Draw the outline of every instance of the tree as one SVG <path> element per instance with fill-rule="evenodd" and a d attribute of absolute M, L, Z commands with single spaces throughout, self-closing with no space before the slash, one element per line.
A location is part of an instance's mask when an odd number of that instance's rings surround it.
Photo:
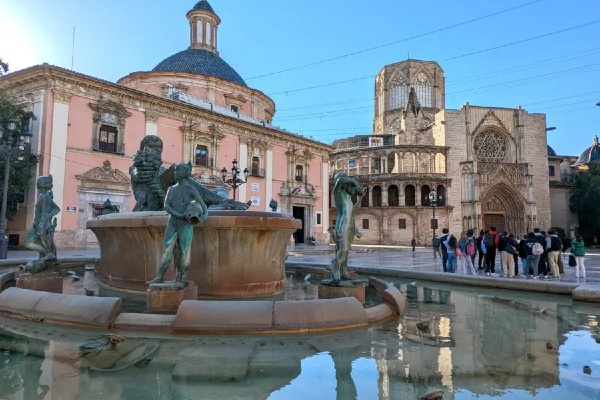
<path fill-rule="evenodd" d="M 9 181 L 9 188 L 7 200 L 7 218 L 12 218 L 17 210 L 17 205 L 24 202 L 25 194 L 30 183 L 35 177 L 35 171 L 33 167 L 36 165 L 39 159 L 39 155 L 30 153 L 25 151 L 22 156 L 22 160 L 14 160 L 10 162 Z M 0 89 L 0 126 L 5 128 L 4 134 L 0 141 L 0 150 L 2 149 L 9 135 L 6 129 L 9 120 L 15 120 L 17 125 L 17 131 L 20 132 L 31 119 L 35 118 L 32 112 L 28 111 L 22 106 L 17 104 Z M 4 160 L 0 160 L 0 188 L 3 187 L 4 173 L 5 164 Z M 8 70 L 8 65 L 0 59 L 0 76 L 4 75 Z M 2 190 L 0 190 L 0 201 L 2 196 Z"/>
<path fill-rule="evenodd" d="M 600 231 L 600 207 L 598 207 L 598 200 L 600 197 L 600 165 L 591 163 L 588 170 L 580 173 L 575 176 L 575 186 L 572 190 L 570 198 L 570 210 L 579 216 L 579 233 L 584 237 L 584 241 L 588 244 L 593 244 L 593 239 Z"/>

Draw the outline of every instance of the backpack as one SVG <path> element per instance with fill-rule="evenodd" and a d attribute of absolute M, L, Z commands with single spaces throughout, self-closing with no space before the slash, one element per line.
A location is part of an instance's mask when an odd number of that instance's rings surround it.
<path fill-rule="evenodd" d="M 495 246 L 494 245 L 494 239 L 493 235 L 489 234 L 486 234 L 484 237 L 483 242 L 487 248 Z"/>
<path fill-rule="evenodd" d="M 476 251 L 474 243 L 471 241 L 469 241 L 466 248 L 466 253 L 467 255 L 471 255 L 475 254 Z"/>
<path fill-rule="evenodd" d="M 533 245 L 532 250 L 532 254 L 535 255 L 539 255 L 543 254 L 544 250 L 544 249 L 541 243 L 537 242 L 536 241 Z"/>
<path fill-rule="evenodd" d="M 551 251 L 558 251 L 562 250 L 562 241 L 556 236 L 550 236 L 551 242 L 550 252 Z"/>

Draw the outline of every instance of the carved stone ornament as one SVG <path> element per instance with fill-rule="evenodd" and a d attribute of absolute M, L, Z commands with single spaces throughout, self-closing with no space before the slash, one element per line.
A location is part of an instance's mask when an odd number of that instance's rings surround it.
<path fill-rule="evenodd" d="M 107 181 L 117 183 L 129 184 L 130 180 L 128 176 L 120 170 L 116 169 L 112 169 L 110 161 L 105 160 L 102 167 L 97 167 L 89 170 L 83 174 L 77 177 L 82 180 L 102 181 L 106 182 Z"/>

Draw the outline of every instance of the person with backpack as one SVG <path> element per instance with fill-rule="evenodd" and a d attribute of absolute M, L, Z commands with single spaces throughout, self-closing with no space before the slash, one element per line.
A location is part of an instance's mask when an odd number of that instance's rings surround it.
<path fill-rule="evenodd" d="M 560 278 L 560 273 L 558 263 L 558 258 L 560 257 L 560 253 L 562 249 L 562 242 L 560 238 L 556 234 L 555 230 L 550 230 L 547 238 L 546 239 L 546 245 L 548 262 L 552 274 L 555 279 Z"/>
<path fill-rule="evenodd" d="M 498 236 L 496 232 L 496 227 L 492 226 L 484 237 L 483 242 L 486 248 L 486 266 L 485 273 L 490 276 L 498 276 L 495 272 L 495 265 L 496 251 L 498 244 Z"/>
<path fill-rule="evenodd" d="M 539 264 L 542 254 L 544 254 L 544 248 L 534 232 L 529 232 L 527 241 L 528 253 L 528 259 L 527 263 L 532 274 L 533 279 L 539 279 Z"/>
<path fill-rule="evenodd" d="M 511 278 L 515 276 L 514 273 L 515 267 L 513 254 L 517 253 L 516 247 L 517 245 L 514 239 L 512 234 L 509 236 L 505 231 L 499 239 L 498 249 L 501 253 L 501 261 L 502 269 L 504 277 L 509 277 Z"/>
<path fill-rule="evenodd" d="M 585 272 L 585 267 L 584 263 L 585 257 L 585 249 L 584 242 L 582 239 L 581 235 L 576 235 L 576 239 L 571 242 L 571 252 L 575 257 L 576 260 L 575 273 L 576 278 L 585 278 L 586 273 Z"/>
<path fill-rule="evenodd" d="M 458 247 L 457 239 L 454 235 L 450 235 L 444 243 L 447 251 L 447 268 L 446 272 L 456 273 L 458 264 L 458 259 L 460 250 Z M 458 253 L 457 250 L 458 249 Z"/>
<path fill-rule="evenodd" d="M 538 266 L 538 270 L 541 275 L 545 278 L 549 278 L 548 275 L 547 252 L 546 247 L 546 232 L 542 231 L 538 228 L 534 228 L 535 239 L 540 243 L 543 249 L 543 252 L 540 256 Z"/>
<path fill-rule="evenodd" d="M 483 269 L 482 265 L 482 261 L 486 262 L 485 261 L 485 253 L 482 247 L 482 242 L 485 234 L 484 230 L 480 230 L 479 236 L 476 239 L 477 250 L 478 256 L 478 270 L 482 270 Z"/>
<path fill-rule="evenodd" d="M 449 232 L 448 228 L 443 228 L 442 231 L 442 235 L 440 238 L 441 245 L 440 248 L 441 248 L 442 262 L 443 272 L 448 272 L 447 264 L 448 260 L 448 253 L 446 243 L 449 237 Z"/>
<path fill-rule="evenodd" d="M 442 257 L 442 255 L 440 251 L 440 245 L 441 243 L 440 238 L 437 237 L 433 237 L 432 242 L 432 244 L 434 259 L 437 259 L 438 256 L 438 254 L 441 259 Z"/>
<path fill-rule="evenodd" d="M 522 268 L 522 273 L 524 277 L 527 277 L 529 268 L 528 261 L 528 246 L 527 242 L 528 238 L 528 235 L 524 235 L 522 239 L 519 241 L 518 248 L 518 256 L 521 260 Z M 518 267 L 515 268 L 518 269 Z"/>
<path fill-rule="evenodd" d="M 461 251 L 462 255 L 462 264 L 463 272 L 468 275 L 472 275 L 476 273 L 473 264 L 473 259 L 477 252 L 475 243 L 473 237 L 473 230 L 469 230 L 466 234 L 463 232 L 459 241 L 458 246 Z"/>

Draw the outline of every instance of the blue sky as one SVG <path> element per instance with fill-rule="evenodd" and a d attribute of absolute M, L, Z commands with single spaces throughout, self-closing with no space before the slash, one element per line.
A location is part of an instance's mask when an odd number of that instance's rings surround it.
<path fill-rule="evenodd" d="M 592 143 L 593 136 L 600 133 L 600 75 L 600 0 L 472 0 L 450 1 L 434 0 L 429 2 L 380 0 L 208 0 L 222 20 L 219 30 L 219 53 L 246 81 L 248 85 L 269 95 L 278 105 L 274 125 L 328 143 L 340 138 L 372 132 L 374 77 L 383 66 L 409 58 L 438 61 L 446 75 L 446 108 L 458 109 L 466 102 L 475 105 L 501 107 L 523 106 L 528 112 L 547 113 L 547 126 L 557 129 L 548 133 L 548 142 L 559 154 L 578 155 Z M 45 62 L 67 68 L 80 72 L 114 82 L 131 72 L 150 70 L 163 59 L 186 48 L 190 41 L 185 13 L 196 3 L 192 0 L 162 1 L 142 0 L 1 0 L 0 5 L 0 25 L 4 29 L 0 42 L 0 57 L 9 62 L 12 71 Z M 74 53 L 72 43 L 74 26 L 75 30 Z"/>

